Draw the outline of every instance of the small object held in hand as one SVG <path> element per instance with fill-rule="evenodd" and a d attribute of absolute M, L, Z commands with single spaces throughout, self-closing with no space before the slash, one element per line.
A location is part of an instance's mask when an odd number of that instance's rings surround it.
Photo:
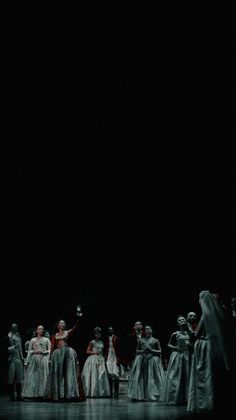
<path fill-rule="evenodd" d="M 76 308 L 77 312 L 77 316 L 82 316 L 81 306 L 79 305 L 78 304 Z"/>

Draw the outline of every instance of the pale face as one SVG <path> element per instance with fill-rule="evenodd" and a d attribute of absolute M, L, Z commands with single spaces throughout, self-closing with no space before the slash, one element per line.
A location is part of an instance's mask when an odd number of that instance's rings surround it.
<path fill-rule="evenodd" d="M 135 323 L 134 327 L 135 331 L 140 332 L 142 331 L 143 327 L 142 323 L 139 321 L 135 322 Z"/>
<path fill-rule="evenodd" d="M 181 326 L 186 325 L 186 318 L 181 316 L 181 317 L 178 318 L 177 322 L 178 326 Z"/>
<path fill-rule="evenodd" d="M 109 327 L 108 330 L 108 335 L 110 336 L 114 334 L 113 328 L 111 327 Z"/>
<path fill-rule="evenodd" d="M 146 326 L 145 329 L 145 334 L 146 336 L 150 336 L 152 333 L 152 328 L 150 326 Z"/>
<path fill-rule="evenodd" d="M 41 325 L 39 325 L 36 330 L 36 334 L 42 336 L 44 333 L 44 327 Z"/>
<path fill-rule="evenodd" d="M 11 327 L 12 334 L 13 333 L 17 333 L 18 331 L 18 325 L 14 323 L 13 323 Z"/>
<path fill-rule="evenodd" d="M 187 315 L 187 321 L 191 323 L 195 323 L 197 319 L 197 316 L 195 312 L 189 312 Z"/>
<path fill-rule="evenodd" d="M 60 320 L 58 324 L 58 327 L 60 330 L 64 330 L 65 329 L 65 325 L 66 325 L 64 320 Z"/>

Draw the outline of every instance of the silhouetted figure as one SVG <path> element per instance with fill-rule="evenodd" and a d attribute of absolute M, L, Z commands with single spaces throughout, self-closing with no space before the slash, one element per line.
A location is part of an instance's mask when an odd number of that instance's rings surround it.
<path fill-rule="evenodd" d="M 188 311 L 187 317 L 186 317 L 189 329 L 193 332 L 196 331 L 197 326 L 198 324 L 197 320 L 197 316 L 195 312 L 191 311 L 189 313 Z"/>
<path fill-rule="evenodd" d="M 4 352 L 7 357 L 8 365 L 8 378 L 9 396 L 11 401 L 20 400 L 22 399 L 22 385 L 24 377 L 24 360 L 23 345 L 23 341 L 18 328 L 18 324 L 12 323 L 9 333 L 3 339 L 2 347 Z"/>
<path fill-rule="evenodd" d="M 144 337 L 143 326 L 141 322 L 140 321 L 136 321 L 133 328 L 133 332 L 132 333 L 127 335 L 126 337 L 125 348 L 125 353 L 126 369 L 130 369 L 135 358 L 136 354 L 137 347 L 140 340 Z"/>

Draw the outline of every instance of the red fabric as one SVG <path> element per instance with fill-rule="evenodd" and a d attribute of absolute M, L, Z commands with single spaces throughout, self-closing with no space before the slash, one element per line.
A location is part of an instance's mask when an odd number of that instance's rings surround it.
<path fill-rule="evenodd" d="M 119 337 L 113 334 L 112 341 L 114 347 L 115 353 L 117 360 L 117 364 L 119 365 L 122 361 L 122 360 L 121 341 Z M 107 337 L 104 343 L 104 354 L 106 361 L 108 357 L 109 345 L 109 337 Z"/>
<path fill-rule="evenodd" d="M 199 324 L 195 323 L 191 325 L 193 331 L 195 331 L 198 325 Z"/>
<path fill-rule="evenodd" d="M 52 335 L 51 338 L 51 353 L 55 350 L 57 346 L 56 343 L 56 339 L 54 335 Z"/>

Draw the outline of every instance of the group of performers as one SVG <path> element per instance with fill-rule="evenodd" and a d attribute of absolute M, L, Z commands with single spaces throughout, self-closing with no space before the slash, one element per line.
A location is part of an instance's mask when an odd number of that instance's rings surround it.
<path fill-rule="evenodd" d="M 188 413 L 196 413 L 215 410 L 220 397 L 222 402 L 222 391 L 228 390 L 230 399 L 230 381 L 235 373 L 235 355 L 236 351 L 235 340 L 235 297 L 231 301 L 233 307 L 229 310 L 223 306 L 216 295 L 208 291 L 202 291 L 198 297 L 201 308 L 201 317 L 198 323 L 195 312 L 189 312 L 186 317 L 182 315 L 177 316 L 177 328 L 170 336 L 168 347 L 171 352 L 167 367 L 163 362 L 161 345 L 158 338 L 153 337 L 152 327 L 147 324 L 144 328 L 140 321 L 135 322 L 133 333 L 126 337 L 125 346 L 120 338 L 116 334 L 112 326 L 108 327 L 106 336 L 103 340 L 101 327 L 95 327 L 93 331 L 94 336 L 87 346 L 87 357 L 81 371 L 76 351 L 69 344 L 70 337 L 77 332 L 82 314 L 81 307 L 77 306 L 77 320 L 73 328 L 67 329 L 65 321 L 61 319 L 57 324 L 57 331 L 49 338 L 42 325 L 38 325 L 32 338 L 23 344 L 17 325 L 12 323 L 10 333 L 3 339 L 2 348 L 8 356 L 8 383 L 10 400 L 39 401 L 73 401 L 84 402 L 87 398 L 106 397 L 119 398 L 119 383 L 124 371 L 128 372 L 127 398 L 132 401 L 155 401 L 170 405 L 186 405 Z"/>

